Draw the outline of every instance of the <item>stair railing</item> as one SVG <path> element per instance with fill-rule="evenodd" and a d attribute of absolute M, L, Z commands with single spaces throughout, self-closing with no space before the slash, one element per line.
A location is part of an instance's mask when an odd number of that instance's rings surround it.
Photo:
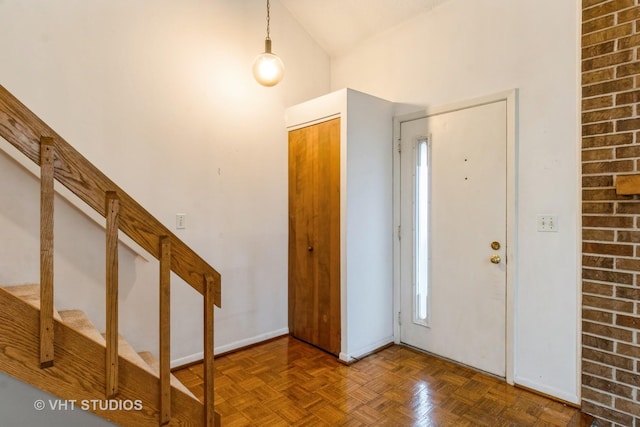
<path fill-rule="evenodd" d="M 54 365 L 53 298 L 54 294 L 53 245 L 54 179 L 58 181 L 106 219 L 106 307 L 105 394 L 108 399 L 118 393 L 118 235 L 121 230 L 160 262 L 159 304 L 160 412 L 159 425 L 170 423 L 171 417 L 170 354 L 170 272 L 174 272 L 204 297 L 204 426 L 215 426 L 213 382 L 214 378 L 213 357 L 214 320 L 213 306 L 221 306 L 221 275 L 132 198 L 78 152 L 59 135 L 2 86 L 0 84 L 0 135 L 41 168 L 41 262 L 40 360 L 41 369 Z"/>

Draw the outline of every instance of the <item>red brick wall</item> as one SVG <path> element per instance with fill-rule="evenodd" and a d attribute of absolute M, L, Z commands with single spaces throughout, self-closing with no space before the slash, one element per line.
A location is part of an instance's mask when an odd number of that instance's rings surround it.
<path fill-rule="evenodd" d="M 582 136 L 583 232 L 583 289 L 582 400 L 583 410 L 598 417 L 602 426 L 617 425 L 640 427 L 640 196 L 617 196 L 615 189 L 616 176 L 640 173 L 640 0 L 582 0 Z"/>

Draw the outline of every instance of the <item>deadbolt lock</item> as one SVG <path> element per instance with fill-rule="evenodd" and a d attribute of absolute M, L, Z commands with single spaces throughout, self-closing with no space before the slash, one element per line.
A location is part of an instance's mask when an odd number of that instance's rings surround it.
<path fill-rule="evenodd" d="M 491 248 L 494 250 L 499 250 L 501 246 L 499 242 L 495 241 L 494 240 L 491 244 Z"/>

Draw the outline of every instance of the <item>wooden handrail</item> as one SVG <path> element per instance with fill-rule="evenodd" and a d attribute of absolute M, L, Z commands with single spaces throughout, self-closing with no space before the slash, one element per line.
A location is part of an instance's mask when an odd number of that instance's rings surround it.
<path fill-rule="evenodd" d="M 55 143 L 56 148 L 55 169 L 55 178 L 88 205 L 105 218 L 104 198 L 107 191 L 115 191 L 119 195 L 121 207 L 119 229 L 158 260 L 160 256 L 159 236 L 167 236 L 171 243 L 171 270 L 201 294 L 205 293 L 205 274 L 214 277 L 214 302 L 216 306 L 221 307 L 220 274 L 124 191 L 105 175 L 0 84 L 0 135 L 35 163 L 40 165 L 40 136 L 50 137 Z"/>
<path fill-rule="evenodd" d="M 171 422 L 170 353 L 170 271 L 174 272 L 204 296 L 204 344 L 205 382 L 204 425 L 208 427 L 216 425 L 217 419 L 214 411 L 213 386 L 213 350 L 214 326 L 213 305 L 221 306 L 221 278 L 219 273 L 172 233 L 132 198 L 92 164 L 2 86 L 0 84 L 0 135 L 41 168 L 41 302 L 40 325 L 40 362 L 42 369 L 54 364 L 53 308 L 53 180 L 57 180 L 83 201 L 106 219 L 106 306 L 107 318 L 105 370 L 105 393 L 108 398 L 115 396 L 118 390 L 118 230 L 122 231 L 153 256 L 160 261 L 160 373 L 159 420 L 160 426 Z"/>

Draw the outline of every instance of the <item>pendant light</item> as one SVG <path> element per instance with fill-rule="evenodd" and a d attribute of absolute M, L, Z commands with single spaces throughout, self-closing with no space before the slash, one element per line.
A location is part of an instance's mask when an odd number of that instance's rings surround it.
<path fill-rule="evenodd" d="M 270 1 L 267 0 L 267 33 L 265 41 L 265 51 L 256 57 L 253 64 L 253 73 L 254 77 L 261 85 L 269 87 L 274 86 L 282 80 L 284 73 L 284 65 L 282 61 L 279 57 L 272 53 L 271 49 L 270 28 Z"/>

